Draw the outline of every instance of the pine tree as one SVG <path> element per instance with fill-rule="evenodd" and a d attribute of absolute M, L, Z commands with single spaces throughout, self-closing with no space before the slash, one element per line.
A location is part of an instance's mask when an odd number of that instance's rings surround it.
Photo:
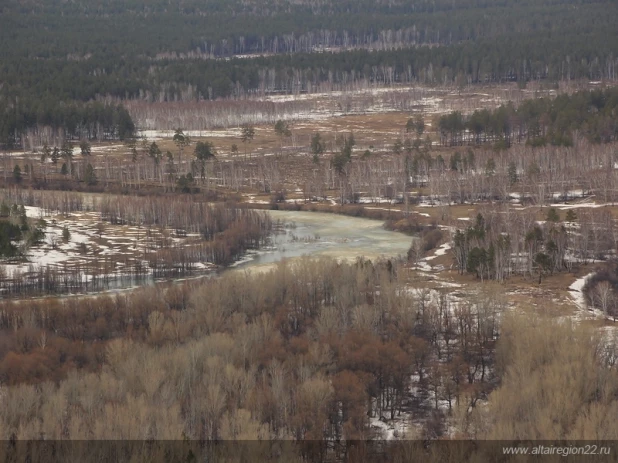
<path fill-rule="evenodd" d="M 89 185 L 94 185 L 97 183 L 97 179 L 94 168 L 93 168 L 92 164 L 88 163 L 86 167 L 84 177 L 84 181 Z"/>

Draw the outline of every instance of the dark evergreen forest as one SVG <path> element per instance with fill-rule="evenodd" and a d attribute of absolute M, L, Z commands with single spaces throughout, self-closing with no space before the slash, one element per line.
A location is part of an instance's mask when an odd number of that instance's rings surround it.
<path fill-rule="evenodd" d="M 498 148 L 506 148 L 514 143 L 524 142 L 533 146 L 544 146 L 548 144 L 555 146 L 572 146 L 575 131 L 586 137 L 592 143 L 608 143 L 618 140 L 618 89 L 612 88 L 604 91 L 578 92 L 571 95 L 561 95 L 554 99 L 542 98 L 524 101 L 517 109 L 512 104 L 504 105 L 492 111 L 485 109 L 476 111 L 467 117 L 457 111 L 441 117 L 438 122 L 442 143 L 453 146 L 467 144 L 480 144 L 493 143 Z"/>
<path fill-rule="evenodd" d="M 101 2 L 82 0 L 71 2 L 7 0 L 0 8 L 0 143 L 6 146 L 18 144 L 24 129 L 36 126 L 62 127 L 70 138 L 122 138 L 131 132 L 133 123 L 117 105 L 128 98 L 155 101 L 193 101 L 202 99 L 241 98 L 257 93 L 310 91 L 322 83 L 346 84 L 361 81 L 381 85 L 410 82 L 434 85 L 535 80 L 604 79 L 615 80 L 618 61 L 617 6 L 615 1 L 554 0 L 524 1 L 505 0 L 423 1 L 259 1 L 188 0 L 180 2 L 134 0 Z M 85 103 L 100 101 L 105 110 Z"/>

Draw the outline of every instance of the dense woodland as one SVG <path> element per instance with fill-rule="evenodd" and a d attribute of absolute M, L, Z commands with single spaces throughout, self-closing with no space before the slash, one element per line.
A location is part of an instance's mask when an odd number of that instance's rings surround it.
<path fill-rule="evenodd" d="M 494 111 L 483 109 L 465 117 L 459 111 L 440 117 L 438 126 L 442 142 L 449 145 L 480 144 L 492 143 L 498 148 L 505 148 L 514 143 L 525 142 L 533 146 L 556 145 L 573 146 L 573 136 L 583 136 L 593 143 L 607 143 L 618 140 L 618 89 L 613 88 L 603 91 L 578 92 L 571 95 L 561 95 L 553 99 L 540 98 L 523 101 L 516 109 L 513 104 L 503 105 Z"/>
<path fill-rule="evenodd" d="M 6 105 L 0 120 L 0 139 L 6 149 L 25 148 L 24 137 L 27 133 L 35 137 L 35 146 L 42 146 L 50 140 L 66 141 L 95 141 L 124 140 L 135 135 L 135 125 L 127 110 L 121 105 L 114 105 L 95 102 L 86 103 L 80 102 L 63 103 L 57 100 L 31 100 L 27 99 L 23 101 L 15 99 L 13 103 Z"/>
<path fill-rule="evenodd" d="M 20 402 L 3 394 L 2 438 L 27 438 L 44 431 L 46 438 L 99 438 L 177 439 L 184 435 L 194 439 L 258 438 L 315 439 L 335 440 L 365 439 L 374 435 L 370 419 L 392 420 L 409 413 L 432 418 L 424 433 L 433 438 L 445 435 L 444 418 L 458 407 L 473 406 L 495 386 L 494 356 L 499 316 L 505 301 L 490 292 L 455 307 L 447 294 L 420 287 L 404 289 L 405 270 L 390 262 L 345 264 L 304 259 L 259 276 L 235 273 L 199 285 L 144 290 L 128 296 L 24 302 L 0 307 L 0 328 L 3 334 L 0 373 L 4 385 L 23 385 L 2 390 L 8 394 L 32 391 L 35 403 L 12 410 L 8 404 Z M 72 380 L 78 395 L 58 404 L 57 397 Z M 117 413 L 135 400 L 144 413 Z M 54 403 L 61 407 L 47 415 L 39 411 Z M 35 394 L 40 387 L 52 395 Z M 144 421 L 129 423 L 140 415 Z M 38 425 L 30 419 L 39 416 Z"/>
<path fill-rule="evenodd" d="M 20 207 L 15 204 L 10 208 L 4 201 L 0 206 L 0 258 L 7 259 L 16 259 L 22 257 L 25 250 L 34 245 L 38 244 L 44 236 L 45 221 L 28 219 L 23 205 Z"/>
<path fill-rule="evenodd" d="M 326 83 L 342 88 L 360 82 L 377 86 L 410 83 L 441 85 L 513 81 L 590 79 L 615 81 L 618 49 L 615 22 L 616 2 L 571 0 L 531 2 L 469 0 L 465 2 L 246 2 L 186 2 L 172 7 L 166 2 L 132 2 L 124 4 L 83 1 L 66 4 L 42 0 L 27 6 L 12 0 L 2 5 L 0 19 L 0 143 L 5 146 L 19 145 L 25 129 L 65 128 L 68 137 L 123 138 L 130 130 L 131 123 L 121 111 L 113 123 L 103 114 L 83 115 L 91 109 L 83 103 L 97 100 L 108 104 L 131 100 L 187 102 L 225 98 L 246 98 L 257 94 L 313 92 Z M 230 59 L 230 57 L 257 53 L 260 57 Z M 96 131 L 79 127 L 99 125 Z"/>
<path fill-rule="evenodd" d="M 28 301 L 0 306 L 0 377 L 3 381 L 0 397 L 0 435 L 4 439 L 40 438 L 201 439 L 209 440 L 275 438 L 295 441 L 282 456 L 282 447 L 267 445 L 251 457 L 277 461 L 336 461 L 362 450 L 348 445 L 355 440 L 376 436 L 376 423 L 413 418 L 405 436 L 410 438 L 567 439 L 572 438 L 615 439 L 617 430 L 609 419 L 616 407 L 616 347 L 584 327 L 543 319 L 539 315 L 509 314 L 500 291 L 487 287 L 477 295 L 458 300 L 450 293 L 404 284 L 406 270 L 389 262 L 345 264 L 307 259 L 280 265 L 268 275 L 233 273 L 198 285 L 148 289 L 129 295 L 73 300 Z M 457 462 L 477 451 L 482 462 L 485 448 L 453 447 L 382 447 L 380 461 L 407 461 L 419 451 L 439 462 L 450 456 Z M 83 458 L 106 449 L 90 446 L 73 449 Z M 140 451 L 165 451 L 156 447 L 142 447 Z M 231 451 L 222 444 L 219 452 Z"/>
<path fill-rule="evenodd" d="M 106 2 L 102 4 L 86 0 L 65 4 L 42 0 L 27 5 L 17 0 L 3 2 L 3 37 L 8 45 L 2 54 L 48 58 L 55 57 L 81 59 L 91 54 L 128 56 L 165 54 L 226 56 L 236 54 L 312 51 L 323 48 L 388 47 L 416 44 L 444 45 L 506 35 L 545 33 L 566 30 L 597 33 L 597 28 L 612 24 L 609 18 L 603 16 L 613 4 L 607 1 L 560 0 L 556 1 L 500 1 L 472 0 L 453 2 L 447 0 L 406 2 L 402 1 L 270 1 L 188 1 L 173 5 L 165 1 Z M 30 27 L 37 32 L 32 35 L 23 35 L 22 26 Z M 573 30 L 573 19 L 580 30 Z"/>
<path fill-rule="evenodd" d="M 496 207 L 485 211 L 477 216 L 474 225 L 462 230 L 457 230 L 453 237 L 456 266 L 460 273 L 468 272 L 483 280 L 495 279 L 501 281 L 514 274 L 520 274 L 532 277 L 538 276 L 539 284 L 545 276 L 562 271 L 571 271 L 578 266 L 597 260 L 604 260 L 615 255 L 616 244 L 615 235 L 615 223 L 608 209 L 580 211 L 576 213 L 572 210 L 561 214 L 554 208 L 548 208 L 546 220 L 538 221 L 536 215 L 522 211 Z"/>

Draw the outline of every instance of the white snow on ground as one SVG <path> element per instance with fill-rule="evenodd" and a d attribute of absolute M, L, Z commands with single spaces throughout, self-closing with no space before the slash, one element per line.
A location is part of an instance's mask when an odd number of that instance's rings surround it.
<path fill-rule="evenodd" d="M 433 269 L 424 259 L 420 261 L 419 261 L 416 266 L 418 270 L 425 272 L 431 272 Z"/>
<path fill-rule="evenodd" d="M 464 285 L 458 283 L 450 282 L 443 280 L 438 280 L 438 284 L 442 287 L 449 288 L 460 288 Z"/>
<path fill-rule="evenodd" d="M 126 149 L 126 146 L 121 144 L 111 144 L 109 145 L 95 146 L 91 147 L 91 151 L 92 153 L 103 152 L 112 151 L 116 149 L 120 149 L 121 148 Z M 78 147 L 74 148 L 74 155 L 81 154 L 81 148 Z"/>
<path fill-rule="evenodd" d="M 442 206 L 449 206 L 454 205 L 452 201 L 450 202 L 445 199 L 445 197 L 443 201 L 441 198 L 437 197 L 433 196 L 435 197 L 426 197 L 421 201 L 417 204 L 417 207 L 428 207 L 430 208 Z"/>
<path fill-rule="evenodd" d="M 564 197 L 571 198 L 580 197 L 584 196 L 584 191 L 582 190 L 568 190 L 570 191 L 558 192 L 553 192 L 552 195 L 553 198 L 556 199 Z"/>
<path fill-rule="evenodd" d="M 410 415 L 403 413 L 402 416 L 397 417 L 396 419 L 388 422 L 384 422 L 377 417 L 370 418 L 370 426 L 380 430 L 382 439 L 387 440 L 404 439 L 409 430 Z"/>
<path fill-rule="evenodd" d="M 412 86 L 377 87 L 358 88 L 347 91 L 329 91 L 325 92 L 278 95 L 264 95 L 252 97 L 249 101 L 263 101 L 274 105 L 276 115 L 259 112 L 252 114 L 229 114 L 216 121 L 207 120 L 205 130 L 186 130 L 185 133 L 194 137 L 240 137 L 238 129 L 231 133 L 210 129 L 210 124 L 225 127 L 237 127 L 243 121 L 258 124 L 271 121 L 275 117 L 290 121 L 320 122 L 325 120 L 342 116 L 374 114 L 407 111 L 422 111 L 428 115 L 449 113 L 454 109 L 445 98 L 449 98 L 443 92 Z M 146 118 L 138 122 L 140 126 L 139 134 L 149 139 L 170 138 L 174 135 L 172 130 L 156 130 L 156 121 L 152 118 Z M 495 106 L 500 103 L 496 99 Z"/>
<path fill-rule="evenodd" d="M 37 207 L 29 206 L 25 206 L 26 216 L 30 218 L 37 218 L 35 219 L 44 218 L 46 215 L 44 209 Z"/>
<path fill-rule="evenodd" d="M 440 265 L 434 267 L 428 263 L 428 262 L 433 260 L 440 256 L 445 255 L 448 250 L 451 249 L 451 242 L 442 244 L 439 248 L 435 250 L 433 255 L 425 257 L 419 260 L 416 265 L 416 269 L 422 272 L 429 272 L 440 271 L 444 270 L 444 266 Z"/>
<path fill-rule="evenodd" d="M 440 256 L 445 255 L 447 251 L 451 249 L 451 244 L 449 243 L 444 243 L 434 252 L 435 256 Z"/>
<path fill-rule="evenodd" d="M 451 311 L 458 307 L 463 297 L 462 293 L 455 291 L 450 291 L 444 292 L 443 290 L 452 286 L 454 288 L 460 286 L 454 283 L 446 282 L 438 278 L 432 281 L 437 285 L 436 288 L 422 287 L 409 287 L 405 290 L 415 298 L 419 299 L 423 299 L 427 302 L 438 306 L 444 298 L 448 304 L 449 310 Z"/>
<path fill-rule="evenodd" d="M 576 304 L 580 308 L 580 313 L 574 319 L 591 316 L 595 318 L 605 318 L 606 316 L 601 310 L 589 307 L 586 302 L 582 291 L 587 281 L 595 273 L 593 272 L 578 279 L 573 283 L 569 287 L 570 294 Z"/>
<path fill-rule="evenodd" d="M 393 210 L 391 208 L 381 207 L 377 207 L 365 206 L 365 209 L 372 210 L 380 210 L 389 211 Z"/>
<path fill-rule="evenodd" d="M 256 204 L 270 204 L 270 201 L 264 200 L 256 200 L 254 196 L 250 196 L 248 200 L 246 201 L 247 203 Z"/>
<path fill-rule="evenodd" d="M 573 209 L 580 208 L 599 208 L 607 206 L 614 205 L 609 203 L 603 203 L 599 204 L 590 202 L 584 202 L 586 203 L 568 204 L 569 205 L 561 204 L 551 204 L 550 207 L 554 207 L 563 210 Z"/>
<path fill-rule="evenodd" d="M 577 322 L 587 319 L 602 319 L 615 322 L 613 318 L 609 317 L 599 309 L 588 307 L 583 296 L 582 290 L 588 278 L 595 274 L 590 272 L 589 274 L 576 280 L 569 288 L 571 296 L 580 309 L 576 314 L 570 317 L 573 320 Z M 618 325 L 614 324 L 613 326 L 603 326 L 599 328 L 602 339 L 605 345 L 614 349 L 618 342 Z"/>
<path fill-rule="evenodd" d="M 46 265 L 57 264 L 67 260 L 67 255 L 63 252 L 56 250 L 51 250 L 35 248 L 29 251 L 27 255 L 29 259 L 39 265 L 46 266 Z"/>
<path fill-rule="evenodd" d="M 450 243 L 444 243 L 446 244 L 442 244 L 439 248 L 435 250 L 434 255 L 430 256 L 424 258 L 425 261 L 429 261 L 435 259 L 440 256 L 445 255 L 448 250 L 452 248 Z"/>
<path fill-rule="evenodd" d="M 392 200 L 384 198 L 376 197 L 362 197 L 358 199 L 358 203 L 363 204 L 386 203 L 392 203 Z"/>
<path fill-rule="evenodd" d="M 587 306 L 582 290 L 585 285 L 588 278 L 594 274 L 591 273 L 587 275 L 578 279 L 573 283 L 569 286 L 569 289 L 571 296 L 579 307 L 584 310 L 587 310 Z"/>
<path fill-rule="evenodd" d="M 70 232 L 70 242 L 73 243 L 87 243 L 91 240 L 91 236 L 78 230 L 69 228 Z"/>
<path fill-rule="evenodd" d="M 0 268 L 13 278 L 21 278 L 25 273 L 38 271 L 48 266 L 72 269 L 79 268 L 82 273 L 81 277 L 85 281 L 93 280 L 91 273 L 96 266 L 106 265 L 108 275 L 121 278 L 131 276 L 125 269 L 140 260 L 145 269 L 149 269 L 149 264 L 141 258 L 146 248 L 155 249 L 158 241 L 168 239 L 180 244 L 189 243 L 196 238 L 196 234 L 188 234 L 184 239 L 174 238 L 172 234 L 160 233 L 156 230 L 152 231 L 152 235 L 146 234 L 146 230 L 134 226 L 105 224 L 105 230 L 100 237 L 98 227 L 101 222 L 99 213 L 86 212 L 67 214 L 51 213 L 41 208 L 25 206 L 26 214 L 31 219 L 45 218 L 46 224 L 44 231 L 45 235 L 41 242 L 31 247 L 25 251 L 26 262 L 8 262 L 0 264 Z M 198 270 L 210 269 L 211 265 L 207 263 L 193 263 L 193 267 Z M 71 234 L 68 241 L 62 240 L 63 230 L 65 226 Z"/>
<path fill-rule="evenodd" d="M 184 135 L 191 137 L 233 137 L 237 138 L 241 136 L 241 128 L 235 129 L 211 130 L 191 130 L 183 131 Z M 141 130 L 137 132 L 139 136 L 151 140 L 170 139 L 174 136 L 175 132 L 174 130 Z"/>
<path fill-rule="evenodd" d="M 261 251 L 256 251 L 250 250 L 246 252 L 244 256 L 229 266 L 229 268 L 233 268 L 241 266 L 241 265 L 252 261 L 255 260 L 255 256 L 265 253 Z"/>
<path fill-rule="evenodd" d="M 274 102 L 285 102 L 311 100 L 354 95 L 369 94 L 373 96 L 386 93 L 407 93 L 414 89 L 411 87 L 384 87 L 376 88 L 368 87 L 368 88 L 350 91 L 338 91 L 314 93 L 307 93 L 292 95 L 270 95 L 263 98 L 257 98 Z M 428 105 L 431 103 L 436 104 L 442 101 L 442 99 L 436 98 L 425 98 L 418 101 L 420 101 Z"/>

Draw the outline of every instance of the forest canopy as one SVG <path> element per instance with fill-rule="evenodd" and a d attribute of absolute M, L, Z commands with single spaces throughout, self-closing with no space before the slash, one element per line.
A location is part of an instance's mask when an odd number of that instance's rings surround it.
<path fill-rule="evenodd" d="M 98 100 L 117 103 L 128 100 L 179 101 L 245 97 L 260 92 L 306 92 L 323 83 L 338 84 L 362 81 L 378 85 L 401 83 L 446 84 L 541 80 L 616 79 L 618 44 L 615 23 L 618 7 L 614 1 L 549 0 L 516 2 L 508 0 L 426 1 L 324 1 L 185 1 L 175 5 L 165 1 L 96 2 L 87 0 L 68 3 L 43 0 L 28 3 L 11 0 L 0 6 L 0 144 L 9 145 L 18 142 L 24 128 L 61 125 L 70 137 L 83 136 L 74 131 L 79 122 L 101 124 L 108 138 L 123 138 L 132 125 L 120 111 L 114 110 L 121 121 L 113 127 L 105 116 L 84 117 L 82 103 Z"/>
<path fill-rule="evenodd" d="M 533 146 L 556 145 L 573 146 L 573 133 L 578 132 L 593 143 L 608 143 L 618 139 L 618 89 L 613 88 L 604 90 L 578 92 L 572 95 L 560 95 L 554 99 L 542 98 L 526 100 L 517 109 L 511 104 L 501 106 L 495 110 L 479 109 L 468 117 L 457 111 L 440 117 L 438 125 L 443 142 L 452 145 L 467 143 L 494 143 L 510 145 L 511 143 L 525 141 Z"/>

